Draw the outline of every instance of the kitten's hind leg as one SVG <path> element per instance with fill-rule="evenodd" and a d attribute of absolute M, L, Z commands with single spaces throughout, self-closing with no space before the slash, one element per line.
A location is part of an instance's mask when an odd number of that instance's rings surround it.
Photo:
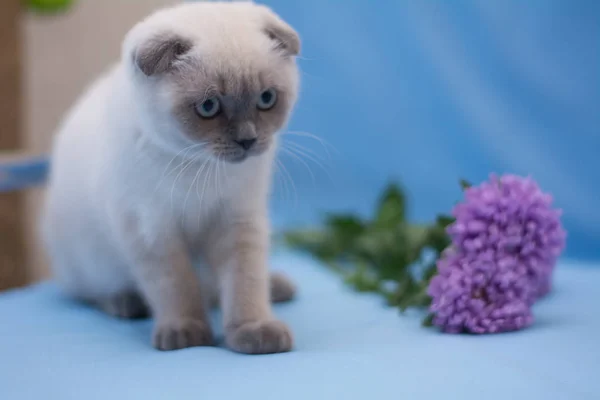
<path fill-rule="evenodd" d="M 285 275 L 281 273 L 277 272 L 272 272 L 270 275 L 270 294 L 272 303 L 279 303 L 291 301 L 295 297 L 297 289 L 293 282 Z"/>
<path fill-rule="evenodd" d="M 103 311 L 108 314 L 118 318 L 129 319 L 136 319 L 149 317 L 150 313 L 147 305 L 140 295 L 134 291 L 128 291 L 120 293 L 108 298 L 101 300 L 95 302 L 96 306 Z"/>

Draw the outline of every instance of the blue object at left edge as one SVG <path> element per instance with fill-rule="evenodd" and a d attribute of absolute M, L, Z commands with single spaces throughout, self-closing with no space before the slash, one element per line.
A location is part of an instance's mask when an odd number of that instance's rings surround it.
<path fill-rule="evenodd" d="M 12 158 L 6 161 L 0 161 L 0 192 L 16 191 L 43 184 L 47 177 L 49 169 L 49 159 L 43 155 L 38 157 L 34 157 Z"/>

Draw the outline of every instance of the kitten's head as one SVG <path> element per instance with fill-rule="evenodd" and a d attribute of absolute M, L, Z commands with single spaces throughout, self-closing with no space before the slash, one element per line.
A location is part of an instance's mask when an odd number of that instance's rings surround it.
<path fill-rule="evenodd" d="M 249 156 L 262 154 L 272 147 L 276 133 L 284 126 L 296 100 L 299 80 L 295 57 L 299 53 L 300 43 L 297 33 L 268 8 L 249 2 L 200 2 L 186 4 L 160 11 L 143 21 L 130 32 L 124 44 L 124 59 L 132 76 L 141 114 L 161 142 L 180 147 L 194 143 L 205 143 L 204 148 L 215 158 L 239 163 Z"/>

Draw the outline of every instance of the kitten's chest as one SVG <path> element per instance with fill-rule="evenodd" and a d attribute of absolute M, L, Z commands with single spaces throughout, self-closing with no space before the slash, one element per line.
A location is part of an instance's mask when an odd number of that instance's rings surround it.
<path fill-rule="evenodd" d="M 162 203 L 169 215 L 173 219 L 172 223 L 176 226 L 183 236 L 190 249 L 195 251 L 201 248 L 208 236 L 218 234 L 219 229 L 234 211 L 238 200 L 243 196 L 243 189 L 232 180 L 228 179 L 224 169 L 211 168 L 202 170 L 196 167 L 172 176 L 162 190 Z"/>
<path fill-rule="evenodd" d="M 230 196 L 222 187 L 223 182 L 218 182 L 216 177 L 208 175 L 198 174 L 196 171 L 196 175 L 184 173 L 178 180 L 171 182 L 171 188 L 163 199 L 163 203 L 167 207 L 175 225 L 179 227 L 189 241 L 198 240 L 198 236 L 207 233 L 212 225 L 216 224 L 224 212 Z"/>
<path fill-rule="evenodd" d="M 176 227 L 190 247 L 198 248 L 207 236 L 217 234 L 217 228 L 231 217 L 251 209 L 257 203 L 258 193 L 267 192 L 263 189 L 264 183 L 252 162 L 236 168 L 224 163 L 180 162 L 174 161 L 165 167 L 158 167 L 154 165 L 147 165 L 148 169 L 137 176 L 144 176 L 144 189 L 139 201 L 145 203 L 150 197 L 153 208 L 158 208 L 156 215 L 170 219 L 169 226 Z M 131 185 L 140 184 L 139 179 Z"/>

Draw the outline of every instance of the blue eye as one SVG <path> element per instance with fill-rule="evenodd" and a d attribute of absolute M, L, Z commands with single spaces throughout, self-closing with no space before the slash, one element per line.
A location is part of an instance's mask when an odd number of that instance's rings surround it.
<path fill-rule="evenodd" d="M 219 113 L 220 109 L 220 104 L 219 100 L 215 97 L 211 97 L 196 106 L 196 110 L 199 115 L 203 118 L 210 118 L 215 117 Z"/>
<path fill-rule="evenodd" d="M 277 99 L 277 94 L 275 90 L 273 89 L 270 89 L 263 91 L 260 96 L 258 101 L 257 106 L 260 110 L 266 111 L 272 108 L 273 108 L 276 103 Z"/>

